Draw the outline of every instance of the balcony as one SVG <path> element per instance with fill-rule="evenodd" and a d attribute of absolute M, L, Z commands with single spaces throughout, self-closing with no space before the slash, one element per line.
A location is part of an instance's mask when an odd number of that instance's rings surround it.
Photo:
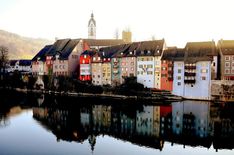
<path fill-rule="evenodd" d="M 194 79 L 190 80 L 192 79 L 188 80 L 184 80 L 184 83 L 187 84 L 195 84 L 196 80 Z"/>
<path fill-rule="evenodd" d="M 195 77 L 196 75 L 196 73 L 192 72 L 186 72 L 185 71 L 184 76 L 191 76 Z"/>
<path fill-rule="evenodd" d="M 185 66 L 185 69 L 195 70 L 196 68 L 196 66 L 192 65 L 194 66 L 187 66 L 189 65 Z"/>

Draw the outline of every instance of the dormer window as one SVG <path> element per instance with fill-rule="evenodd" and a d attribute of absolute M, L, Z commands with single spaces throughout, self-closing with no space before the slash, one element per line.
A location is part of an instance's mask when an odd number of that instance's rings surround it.
<path fill-rule="evenodd" d="M 110 61 L 110 58 L 108 58 L 108 61 Z"/>
<path fill-rule="evenodd" d="M 159 53 L 159 50 L 157 50 L 157 53 Z"/>
<path fill-rule="evenodd" d="M 146 52 L 149 54 L 152 52 L 149 50 Z"/>
<path fill-rule="evenodd" d="M 132 52 L 129 53 L 132 54 Z"/>
<path fill-rule="evenodd" d="M 85 58 L 88 56 L 84 55 L 84 59 Z"/>
<path fill-rule="evenodd" d="M 123 52 L 121 52 L 121 55 L 123 55 Z"/>
<path fill-rule="evenodd" d="M 104 61 L 106 61 L 106 58 L 104 58 Z"/>
<path fill-rule="evenodd" d="M 98 57 L 98 60 L 100 60 L 100 57 Z"/>
<path fill-rule="evenodd" d="M 96 57 L 93 57 L 93 61 L 97 60 L 96 59 Z"/>

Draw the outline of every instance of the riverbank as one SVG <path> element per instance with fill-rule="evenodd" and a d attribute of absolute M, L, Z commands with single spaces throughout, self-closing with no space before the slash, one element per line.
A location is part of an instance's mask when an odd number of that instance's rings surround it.
<path fill-rule="evenodd" d="M 72 92 L 66 91 L 68 92 L 62 91 L 43 90 L 31 89 L 14 88 L 10 88 L 9 87 L 5 88 L 0 88 L 3 89 L 11 90 L 23 93 L 45 94 L 49 95 L 60 96 L 64 96 L 79 97 L 83 98 L 82 97 L 86 98 L 89 97 L 103 99 L 126 100 L 124 101 L 149 101 L 151 102 L 164 101 L 168 102 L 173 101 L 182 101 L 183 99 L 182 97 L 173 95 L 170 93 L 166 91 L 157 91 L 152 93 L 151 96 L 135 96 L 137 95 L 131 96 L 121 95 L 113 94 L 101 93 L 103 94 L 84 93 L 76 92 Z"/>

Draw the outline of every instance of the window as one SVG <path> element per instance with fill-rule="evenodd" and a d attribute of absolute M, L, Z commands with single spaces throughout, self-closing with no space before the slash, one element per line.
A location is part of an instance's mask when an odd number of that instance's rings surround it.
<path fill-rule="evenodd" d="M 143 68 L 143 65 L 139 65 L 139 68 Z"/>
<path fill-rule="evenodd" d="M 178 63 L 178 67 L 182 67 L 182 63 Z"/>
<path fill-rule="evenodd" d="M 85 61 L 85 60 L 83 60 L 82 62 L 84 65 Z"/>
<path fill-rule="evenodd" d="M 230 70 L 229 69 L 225 69 L 225 74 L 230 74 Z"/>
<path fill-rule="evenodd" d="M 137 72 L 138 76 L 140 73 L 138 70 Z"/>
<path fill-rule="evenodd" d="M 164 65 L 166 62 L 166 60 L 163 60 Z"/>
<path fill-rule="evenodd" d="M 154 73 L 151 71 L 147 71 L 148 76 L 149 75 L 152 75 Z"/>
<path fill-rule="evenodd" d="M 177 85 L 180 86 L 181 86 L 181 82 L 177 82 Z"/>
<path fill-rule="evenodd" d="M 205 62 L 201 64 L 202 67 L 206 67 L 207 65 L 207 63 Z M 191 66 L 191 65 L 190 64 L 190 66 Z"/>
<path fill-rule="evenodd" d="M 162 67 L 162 70 L 167 70 L 167 68 L 166 67 Z"/>
<path fill-rule="evenodd" d="M 202 80 L 206 80 L 206 77 L 204 76 L 201 77 Z"/>
<path fill-rule="evenodd" d="M 225 67 L 230 67 L 230 62 L 225 62 Z"/>
<path fill-rule="evenodd" d="M 87 58 L 86 54 L 85 56 L 84 54 L 84 58 Z"/>
<path fill-rule="evenodd" d="M 231 73 L 234 74 L 234 69 L 233 70 L 232 68 Z"/>
<path fill-rule="evenodd" d="M 134 69 L 135 68 L 131 67 L 131 71 L 134 71 Z"/>
<path fill-rule="evenodd" d="M 234 62 L 232 62 L 232 68 L 234 68 Z"/>
<path fill-rule="evenodd" d="M 147 65 L 147 68 L 153 68 L 153 65 Z"/>
<path fill-rule="evenodd" d="M 201 69 L 201 73 L 208 73 L 208 69 Z"/>
<path fill-rule="evenodd" d="M 234 61 L 234 56 L 232 56 L 232 60 Z"/>
<path fill-rule="evenodd" d="M 225 61 L 230 61 L 230 56 L 225 56 Z"/>
<path fill-rule="evenodd" d="M 178 69 L 178 73 L 181 73 L 182 72 L 181 69 Z"/>
<path fill-rule="evenodd" d="M 213 66 L 215 66 L 215 62 L 213 62 Z"/>
<path fill-rule="evenodd" d="M 93 61 L 97 60 L 96 59 L 96 57 L 93 57 Z"/>
<path fill-rule="evenodd" d="M 177 80 L 181 80 L 181 76 L 177 76 Z"/>
<path fill-rule="evenodd" d="M 93 75 L 93 78 L 95 78 L 95 75 Z"/>

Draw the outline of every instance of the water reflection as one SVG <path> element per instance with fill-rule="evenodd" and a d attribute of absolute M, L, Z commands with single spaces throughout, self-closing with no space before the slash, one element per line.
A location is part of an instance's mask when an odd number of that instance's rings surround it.
<path fill-rule="evenodd" d="M 73 107 L 71 104 L 69 107 L 60 105 L 58 106 L 52 106 L 40 104 L 43 107 L 37 106 L 33 106 L 33 117 L 40 122 L 43 127 L 52 131 L 52 133 L 56 136 L 58 141 L 62 140 L 69 141 L 75 141 L 82 144 L 86 139 L 90 143 L 90 147 L 92 151 L 95 149 L 96 137 L 100 135 L 107 135 L 142 146 L 163 150 L 164 143 L 170 141 L 171 145 L 180 144 L 184 146 L 201 146 L 209 149 L 213 145 L 213 149 L 234 149 L 234 128 L 232 111 L 234 110 L 234 106 L 227 104 L 223 107 L 215 106 L 209 102 L 193 101 L 184 101 L 182 102 L 175 102 L 165 105 L 152 105 L 130 104 L 106 104 L 102 105 L 86 104 L 77 104 Z"/>

